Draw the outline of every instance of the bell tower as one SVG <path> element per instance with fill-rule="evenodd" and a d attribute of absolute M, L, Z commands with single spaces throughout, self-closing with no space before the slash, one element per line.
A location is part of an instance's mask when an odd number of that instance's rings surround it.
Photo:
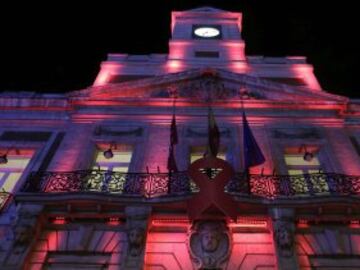
<path fill-rule="evenodd" d="M 242 23 L 242 14 L 240 13 L 225 11 L 209 7 L 202 7 L 200 8 L 178 12 L 172 12 L 172 16 L 171 31 L 172 37 L 169 42 L 169 60 L 183 60 L 193 62 L 215 62 L 234 61 L 245 61 L 245 44 L 241 37 Z"/>

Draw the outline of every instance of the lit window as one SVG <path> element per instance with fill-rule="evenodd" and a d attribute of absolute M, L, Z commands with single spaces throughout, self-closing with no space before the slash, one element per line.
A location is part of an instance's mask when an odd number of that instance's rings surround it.
<path fill-rule="evenodd" d="M 197 160 L 204 157 L 204 153 L 206 152 L 206 147 L 204 146 L 199 146 L 197 147 L 191 147 L 190 152 L 190 163 L 192 163 Z M 226 160 L 226 153 L 225 149 L 221 149 L 220 147 L 220 150 L 217 156 L 217 158 L 221 159 Z"/>
<path fill-rule="evenodd" d="M 304 154 L 302 153 L 286 153 L 284 157 L 288 170 L 289 175 L 302 174 L 318 173 L 320 169 L 320 163 L 317 156 L 315 154 L 311 161 L 308 161 L 304 160 Z"/>
<path fill-rule="evenodd" d="M 299 150 L 290 148 L 286 149 L 285 152 L 284 158 L 287 169 L 288 174 L 292 176 L 301 175 L 305 175 L 318 174 L 321 170 L 321 165 L 317 155 L 318 149 L 309 147 L 309 151 L 314 154 L 311 160 L 304 160 L 304 152 L 299 153 Z M 325 176 L 324 178 L 319 176 L 317 177 L 309 177 L 307 182 L 305 177 L 301 177 L 297 178 L 295 177 L 291 178 L 291 182 L 292 186 L 296 192 L 300 194 L 309 192 L 309 180 L 315 192 L 320 193 L 329 191 Z"/>
<path fill-rule="evenodd" d="M 23 150 L 16 150 L 10 151 L 7 155 L 7 162 L 0 164 L 0 189 L 9 192 L 13 192 L 15 186 L 21 177 L 23 173 L 30 161 L 32 156 L 33 156 L 34 152 L 33 150 L 27 150 L 21 149 Z M 7 151 L 6 149 L 2 149 L 0 152 L 3 153 Z"/>
<path fill-rule="evenodd" d="M 133 150 L 132 146 L 126 145 L 113 145 L 111 148 L 113 155 L 111 158 L 106 158 L 103 152 L 109 149 L 109 145 L 99 145 L 98 148 L 99 148 L 96 154 L 93 170 L 98 170 L 98 169 L 107 171 L 116 172 L 121 172 L 125 173 L 128 172 L 132 156 Z"/>

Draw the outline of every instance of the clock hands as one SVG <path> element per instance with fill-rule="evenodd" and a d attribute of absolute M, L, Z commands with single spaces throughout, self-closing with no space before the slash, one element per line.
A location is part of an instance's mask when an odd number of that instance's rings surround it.
<path fill-rule="evenodd" d="M 200 37 L 208 38 L 211 37 L 215 37 L 219 35 L 220 33 L 221 32 L 217 29 L 212 27 L 200 27 L 196 29 L 195 28 L 194 34 Z"/>

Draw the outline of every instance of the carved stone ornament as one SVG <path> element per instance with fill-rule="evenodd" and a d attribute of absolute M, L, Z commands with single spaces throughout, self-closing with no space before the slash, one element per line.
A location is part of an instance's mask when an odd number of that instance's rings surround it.
<path fill-rule="evenodd" d="M 24 252 L 34 237 L 35 231 L 35 225 L 38 217 L 38 213 L 34 212 L 28 211 L 25 209 L 21 209 L 18 214 L 18 215 L 17 219 L 13 225 L 13 250 L 15 254 L 18 254 Z"/>
<path fill-rule="evenodd" d="M 192 227 L 190 231 L 189 239 L 188 243 L 191 256 L 195 262 L 197 269 L 222 269 L 221 266 L 224 261 L 229 257 L 231 244 L 231 238 L 227 227 L 224 222 L 220 221 L 200 221 L 195 223 Z"/>
<path fill-rule="evenodd" d="M 141 255 L 145 244 L 144 242 L 145 238 L 145 231 L 144 229 L 139 227 L 134 227 L 136 228 L 131 228 L 128 232 L 127 236 L 128 238 L 128 254 L 132 257 L 136 257 Z"/>
<path fill-rule="evenodd" d="M 278 226 L 274 233 L 275 240 L 278 246 L 278 249 L 281 256 L 285 257 L 289 257 L 293 255 L 294 235 L 290 227 L 290 224 L 283 223 Z"/>
<path fill-rule="evenodd" d="M 125 255 L 124 269 L 141 269 L 143 263 L 145 246 L 148 220 L 152 208 L 144 207 L 133 207 L 128 207 L 125 209 L 126 217 L 126 223 L 127 245 L 127 251 Z"/>

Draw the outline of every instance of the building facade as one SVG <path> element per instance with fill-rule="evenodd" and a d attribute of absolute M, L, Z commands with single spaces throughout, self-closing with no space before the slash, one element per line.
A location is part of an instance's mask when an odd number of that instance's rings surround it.
<path fill-rule="evenodd" d="M 0 93 L 0 176 L 1 194 L 0 234 L 0 269 L 229 269 L 360 269 L 360 176 L 360 102 L 326 92 L 320 85 L 305 57 L 278 57 L 246 56 L 242 30 L 242 14 L 206 7 L 180 12 L 173 12 L 168 54 L 132 55 L 111 53 L 101 67 L 93 85 L 85 89 L 61 94 L 28 93 Z M 266 162 L 247 168 L 243 111 Z M 217 158 L 203 157 L 209 141 L 209 107 L 214 116 L 220 139 Z M 168 172 L 170 146 L 172 146 L 178 171 Z M 171 124 L 176 116 L 177 143 L 171 144 Z"/>

